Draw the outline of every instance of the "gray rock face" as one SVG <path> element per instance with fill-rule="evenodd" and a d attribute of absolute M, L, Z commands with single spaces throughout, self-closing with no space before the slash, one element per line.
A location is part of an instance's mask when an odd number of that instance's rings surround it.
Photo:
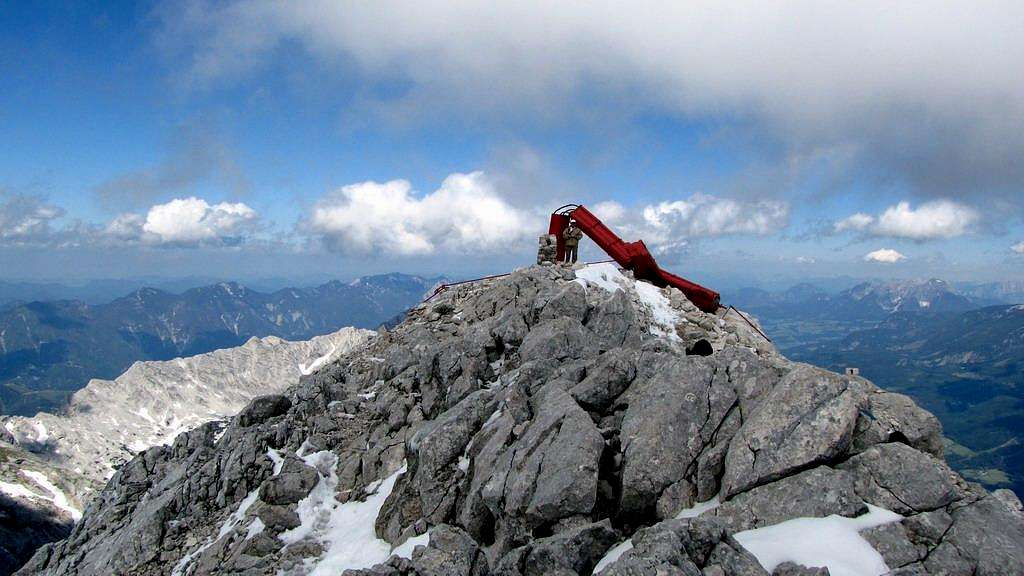
<path fill-rule="evenodd" d="M 281 415 L 286 413 L 291 406 L 291 402 L 287 397 L 280 395 L 267 395 L 254 398 L 238 415 L 237 422 L 239 426 L 245 427 L 260 423 L 270 418 Z"/>
<path fill-rule="evenodd" d="M 820 466 L 752 489 L 737 495 L 711 512 L 735 532 L 773 525 L 791 518 L 802 517 L 820 518 L 835 514 L 848 517 L 855 517 L 867 511 L 864 502 L 855 490 L 854 475 L 842 470 L 835 470 L 826 466 Z"/>
<path fill-rule="evenodd" d="M 765 399 L 760 410 L 754 413 L 733 439 L 725 463 L 723 490 L 727 497 L 814 465 L 832 460 L 844 453 L 851 444 L 860 409 L 866 405 L 866 395 L 859 383 L 852 379 L 809 366 L 800 366 L 790 371 Z"/>
<path fill-rule="evenodd" d="M 878 505 L 902 514 L 925 512 L 942 508 L 964 497 L 967 489 L 962 479 L 943 462 L 928 454 L 922 453 L 902 443 L 889 443 L 874 446 L 844 462 L 840 467 L 853 473 L 859 494 Z"/>
<path fill-rule="evenodd" d="M 765 527 L 798 517 L 859 516 L 872 504 L 899 513 L 902 519 L 871 528 L 862 534 L 893 570 L 923 575 L 1024 573 L 1024 542 L 1018 509 L 959 478 L 939 461 L 941 432 L 933 418 L 904 397 L 883 392 L 861 378 L 840 376 L 783 359 L 753 331 L 736 328 L 731 316 L 703 314 L 677 292 L 642 285 L 615 271 L 540 265 L 497 279 L 454 287 L 408 315 L 407 321 L 305 377 L 280 400 L 255 401 L 222 432 L 208 424 L 136 457 L 113 476 L 66 540 L 41 550 L 21 573 L 47 575 L 346 574 L 386 576 L 587 575 L 600 566 L 602 575 L 766 576 L 770 574 L 825 574 L 814 567 L 762 565 L 732 534 Z M 711 356 L 687 356 L 693 338 L 712 344 Z"/>

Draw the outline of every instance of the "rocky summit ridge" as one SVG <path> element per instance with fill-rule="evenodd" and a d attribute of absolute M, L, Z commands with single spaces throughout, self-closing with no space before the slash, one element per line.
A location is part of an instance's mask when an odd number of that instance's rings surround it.
<path fill-rule="evenodd" d="M 171 446 L 152 447 L 123 466 L 91 503 L 67 540 L 42 548 L 19 574 L 247 575 L 461 576 L 557 574 L 735 576 L 781 574 L 1003 575 L 1024 573 L 1024 519 L 1013 493 L 991 494 L 959 477 L 942 460 L 941 429 L 936 419 L 904 396 L 883 391 L 866 380 L 788 361 L 738 313 L 703 314 L 674 289 L 659 290 L 607 265 L 584 267 L 538 266 L 516 271 L 507 277 L 454 287 L 409 313 L 405 321 L 304 377 L 286 393 L 254 399 L 222 432 L 209 424 L 180 435 Z"/>

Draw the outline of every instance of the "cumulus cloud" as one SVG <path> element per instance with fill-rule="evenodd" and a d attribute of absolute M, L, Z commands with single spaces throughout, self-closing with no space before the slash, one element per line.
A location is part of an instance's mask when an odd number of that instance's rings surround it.
<path fill-rule="evenodd" d="M 506 251 L 544 228 L 545 224 L 535 216 L 513 206 L 497 194 L 492 184 L 481 171 L 465 174 L 458 173 L 448 176 L 437 190 L 424 195 L 417 195 L 407 180 L 393 180 L 385 183 L 365 182 L 345 186 L 321 199 L 313 208 L 306 224 L 312 233 L 322 239 L 330 249 L 344 253 L 364 255 L 374 253 L 403 256 L 427 255 L 439 252 L 492 253 Z"/>
<path fill-rule="evenodd" d="M 938 238 L 949 238 L 963 235 L 969 231 L 970 227 L 978 221 L 979 215 L 974 209 L 948 200 L 941 200 L 922 204 L 916 209 L 912 208 L 908 202 L 901 202 L 887 209 L 879 216 L 874 232 L 879 235 L 908 238 L 918 240 Z"/>
<path fill-rule="evenodd" d="M 709 237 L 733 234 L 744 234 L 765 235 L 776 231 L 785 226 L 788 219 L 788 204 L 778 201 L 770 201 L 744 202 L 702 194 L 695 194 L 688 199 L 661 203 L 645 207 L 642 213 L 645 223 L 655 230 L 675 236 L 700 237 Z"/>
<path fill-rule="evenodd" d="M 1018 254 L 1024 254 L 1024 242 L 1020 242 L 1010 247 L 1012 251 Z"/>
<path fill-rule="evenodd" d="M 212 205 L 200 198 L 188 197 L 152 206 L 145 215 L 128 213 L 120 215 L 108 224 L 104 231 L 108 238 L 125 241 L 136 241 L 153 245 L 169 245 L 187 247 L 206 245 L 236 245 L 244 241 L 247 235 L 254 231 L 259 219 L 257 212 L 243 203 L 230 203 L 224 202 Z"/>
<path fill-rule="evenodd" d="M 866 161 L 895 171 L 924 193 L 1000 193 L 1003 200 L 1015 202 L 1024 167 L 1018 160 L 1024 152 L 1024 75 L 1008 73 L 1024 61 L 1024 36 L 1018 34 L 1024 3 L 1010 0 L 898 3 L 882 0 L 820 4 L 814 0 L 709 2 L 545 2 L 537 0 L 510 3 L 433 1 L 395 2 L 237 0 L 225 2 L 179 2 L 162 14 L 164 47 L 181 58 L 188 81 L 203 84 L 241 77 L 267 64 L 277 54 L 293 54 L 295 45 L 326 65 L 339 65 L 366 82 L 401 82 L 410 88 L 403 96 L 443 104 L 463 115 L 474 108 L 488 115 L 523 110 L 563 119 L 564 112 L 605 102 L 604 113 L 653 109 L 679 115 L 750 120 L 800 154 L 835 148 L 854 150 Z"/>
<path fill-rule="evenodd" d="M 64 210 L 35 196 L 19 194 L 8 194 L 0 191 L 0 241 L 6 243 L 29 244 L 37 244 L 50 242 L 53 238 L 54 231 L 51 224 L 65 214 Z"/>
<path fill-rule="evenodd" d="M 605 201 L 594 205 L 593 212 L 611 226 L 619 225 L 624 236 L 643 238 L 646 243 L 663 251 L 684 245 L 687 240 L 733 235 L 767 235 L 778 231 L 788 225 L 789 207 L 786 202 L 767 200 L 749 202 L 703 194 L 695 194 L 686 199 L 663 202 L 627 208 L 616 201 Z"/>
<path fill-rule="evenodd" d="M 875 217 L 864 213 L 857 213 L 834 223 L 833 230 L 838 233 L 849 231 L 861 231 L 865 230 L 875 222 Z"/>
<path fill-rule="evenodd" d="M 896 250 L 890 249 L 880 249 L 871 252 L 864 256 L 864 261 L 891 264 L 906 259 L 906 256 Z"/>
<path fill-rule="evenodd" d="M 980 219 L 980 213 L 974 208 L 946 199 L 923 203 L 915 208 L 908 202 L 904 201 L 889 207 L 876 217 L 868 214 L 858 213 L 833 223 L 833 231 L 839 233 L 852 231 L 866 233 L 875 236 L 912 239 L 919 241 L 958 237 L 970 232 Z"/>

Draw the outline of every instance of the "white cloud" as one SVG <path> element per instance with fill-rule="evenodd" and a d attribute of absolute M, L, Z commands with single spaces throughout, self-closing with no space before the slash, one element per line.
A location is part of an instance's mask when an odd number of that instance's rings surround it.
<path fill-rule="evenodd" d="M 864 256 L 865 261 L 891 264 L 906 259 L 906 256 L 896 250 L 890 249 L 880 249 L 871 252 Z"/>
<path fill-rule="evenodd" d="M 844 219 L 835 222 L 833 228 L 835 232 L 856 231 L 863 231 L 876 221 L 873 216 L 863 213 L 856 213 Z"/>
<path fill-rule="evenodd" d="M 200 198 L 188 197 L 152 206 L 145 216 L 137 214 L 122 214 L 109 223 L 103 232 L 107 237 L 124 241 L 140 241 L 147 244 L 185 246 L 216 245 L 233 245 L 242 242 L 254 229 L 259 219 L 258 213 L 243 203 L 221 203 L 213 205 Z"/>
<path fill-rule="evenodd" d="M 907 201 L 900 202 L 886 209 L 877 217 L 862 213 L 857 213 L 834 223 L 833 228 L 834 232 L 861 232 L 876 236 L 911 239 L 920 241 L 961 236 L 971 231 L 973 226 L 980 220 L 980 214 L 974 208 L 946 199 L 923 203 L 914 209 Z"/>
<path fill-rule="evenodd" d="M 50 204 L 35 196 L 12 194 L 6 194 L 0 191 L 0 241 L 11 243 L 31 244 L 44 243 L 50 240 L 53 233 L 51 226 L 53 222 L 64 215 L 64 210 L 54 205 Z"/>
<path fill-rule="evenodd" d="M 127 213 L 118 216 L 107 225 L 104 231 L 105 235 L 118 240 L 135 240 L 141 238 L 143 234 L 143 227 L 146 221 L 145 216 L 137 214 Z"/>
<path fill-rule="evenodd" d="M 696 238 L 740 234 L 766 235 L 787 226 L 789 212 L 787 203 L 775 201 L 744 202 L 702 194 L 696 194 L 687 199 L 660 203 L 644 207 L 641 212 L 644 227 L 654 243 L 667 243 L 678 237 Z"/>
<path fill-rule="evenodd" d="M 304 225 L 336 251 L 355 254 L 382 253 L 406 256 L 443 252 L 500 253 L 532 240 L 546 228 L 548 214 L 553 206 L 516 207 L 497 193 L 491 180 L 482 172 L 451 174 L 437 191 L 418 196 L 407 181 L 367 182 L 345 186 L 327 196 L 316 204 Z M 642 238 L 652 247 L 664 250 L 685 245 L 688 239 L 740 234 L 764 235 L 774 232 L 788 224 L 788 204 L 774 201 L 746 202 L 700 194 L 682 200 L 627 207 L 616 201 L 599 201 L 587 207 L 627 240 Z"/>
<path fill-rule="evenodd" d="M 441 252 L 459 252 L 470 254 L 505 252 L 547 227 L 543 219 L 513 206 L 496 193 L 492 184 L 481 171 L 467 174 L 456 173 L 447 177 L 437 190 L 421 197 L 414 194 L 410 182 L 403 180 L 394 180 L 384 183 L 366 182 L 345 186 L 321 199 L 314 207 L 307 223 L 312 232 L 323 239 L 331 249 L 344 253 L 363 254 L 377 253 L 404 256 L 423 255 Z"/>
<path fill-rule="evenodd" d="M 604 222 L 609 225 L 621 222 L 625 220 L 627 216 L 626 208 L 620 203 L 615 201 L 601 201 L 588 208 L 599 218 Z"/>
<path fill-rule="evenodd" d="M 1018 254 L 1024 254 L 1024 242 L 1020 242 L 1010 247 L 1012 251 Z"/>
<path fill-rule="evenodd" d="M 979 214 L 974 209 L 949 200 L 939 200 L 922 204 L 916 209 L 912 208 L 908 202 L 901 202 L 885 210 L 879 217 L 874 231 L 876 235 L 898 237 L 920 240 L 961 236 L 969 231 L 972 225 L 979 221 Z"/>

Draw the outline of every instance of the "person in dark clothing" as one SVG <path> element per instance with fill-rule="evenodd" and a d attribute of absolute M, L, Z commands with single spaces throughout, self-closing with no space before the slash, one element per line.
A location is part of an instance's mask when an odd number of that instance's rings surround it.
<path fill-rule="evenodd" d="M 573 263 L 577 262 L 578 254 L 578 246 L 583 234 L 582 230 L 574 222 L 570 222 L 569 226 L 564 230 L 562 234 L 565 245 L 565 257 L 564 261 L 567 263 Z"/>

